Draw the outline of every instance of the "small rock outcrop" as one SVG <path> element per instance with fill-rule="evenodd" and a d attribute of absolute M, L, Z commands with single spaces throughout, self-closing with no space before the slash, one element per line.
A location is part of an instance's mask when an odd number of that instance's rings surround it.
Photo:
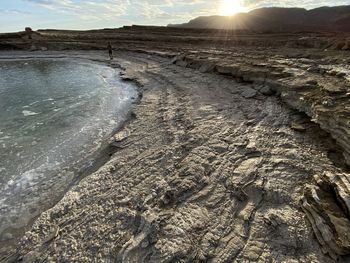
<path fill-rule="evenodd" d="M 307 185 L 304 190 L 304 196 L 301 201 L 301 205 L 309 220 L 313 228 L 315 235 L 322 247 L 324 253 L 329 254 L 333 259 L 337 260 L 342 256 L 350 255 L 350 222 L 349 218 L 350 204 L 350 177 L 346 174 L 336 174 L 326 173 L 320 176 L 315 175 L 315 185 Z"/>

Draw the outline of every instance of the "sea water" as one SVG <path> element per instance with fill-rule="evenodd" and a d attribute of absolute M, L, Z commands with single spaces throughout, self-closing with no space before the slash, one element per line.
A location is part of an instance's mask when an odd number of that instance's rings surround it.
<path fill-rule="evenodd" d="M 11 230 L 27 225 L 28 221 L 50 205 L 66 191 L 67 187 L 75 178 L 77 169 L 83 164 L 88 166 L 93 164 L 94 160 L 87 158 L 93 155 L 116 127 L 125 119 L 132 102 L 137 95 L 136 90 L 131 84 L 121 82 L 117 71 L 109 66 L 85 60 L 55 59 L 33 59 L 31 60 L 0 60 L 0 241 L 11 237 Z"/>

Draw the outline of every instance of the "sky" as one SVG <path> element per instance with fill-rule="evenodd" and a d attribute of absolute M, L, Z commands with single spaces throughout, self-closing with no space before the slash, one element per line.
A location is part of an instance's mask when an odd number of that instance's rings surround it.
<path fill-rule="evenodd" d="M 166 25 L 170 23 L 183 23 L 195 17 L 206 15 L 231 15 L 237 12 L 246 12 L 255 8 L 275 6 L 284 7 L 303 7 L 309 9 L 322 6 L 350 5 L 350 0 L 279 0 L 275 1 L 269 0 L 0 0 L 0 32 L 12 32 L 24 30 L 25 27 L 29 26 L 35 30 L 48 28 L 63 29 L 81 29 L 114 28 L 132 24 L 145 25 Z"/>

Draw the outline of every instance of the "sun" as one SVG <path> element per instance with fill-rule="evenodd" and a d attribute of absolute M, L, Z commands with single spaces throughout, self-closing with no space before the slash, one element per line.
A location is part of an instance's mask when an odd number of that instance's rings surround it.
<path fill-rule="evenodd" d="M 231 16 L 237 14 L 235 13 L 245 12 L 247 11 L 246 7 L 244 7 L 241 0 L 222 0 L 219 7 L 219 14 L 223 16 Z"/>

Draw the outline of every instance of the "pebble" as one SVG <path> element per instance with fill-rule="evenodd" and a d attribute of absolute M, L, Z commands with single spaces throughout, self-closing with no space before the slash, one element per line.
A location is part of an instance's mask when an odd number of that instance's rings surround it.
<path fill-rule="evenodd" d="M 257 95 L 257 91 L 253 89 L 249 88 L 248 88 L 242 92 L 241 95 L 245 98 L 252 98 L 256 96 Z"/>

